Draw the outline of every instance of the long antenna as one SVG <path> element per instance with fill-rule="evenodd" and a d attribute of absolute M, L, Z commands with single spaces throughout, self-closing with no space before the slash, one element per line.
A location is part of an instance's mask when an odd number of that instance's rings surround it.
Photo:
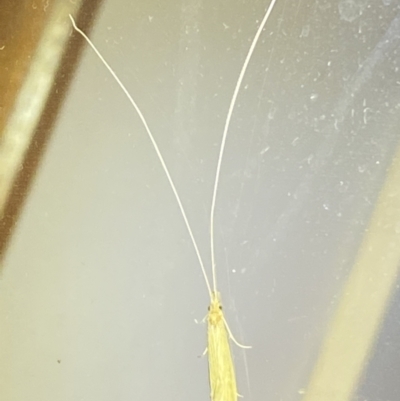
<path fill-rule="evenodd" d="M 210 227 L 211 255 L 212 273 L 213 293 L 217 292 L 215 260 L 214 239 L 214 227 L 215 211 L 217 192 L 219 183 L 222 160 L 224 152 L 228 130 L 230 125 L 231 119 L 241 85 L 249 63 L 262 31 L 263 30 L 277 0 L 272 0 L 260 25 L 253 40 L 240 73 L 236 85 L 230 104 L 225 123 L 218 160 L 211 206 Z"/>
<path fill-rule="evenodd" d="M 174 183 L 164 160 L 152 133 L 144 116 L 140 109 L 130 94 L 115 72 L 110 66 L 85 33 L 79 28 L 77 26 L 71 14 L 69 16 L 71 20 L 73 27 L 86 41 L 113 77 L 128 99 L 129 101 L 136 111 L 150 139 L 158 157 L 169 182 L 178 204 L 179 208 L 188 231 L 201 267 L 201 268 L 211 300 L 212 294 L 210 283 L 207 277 L 204 265 L 196 242 L 182 203 Z"/>

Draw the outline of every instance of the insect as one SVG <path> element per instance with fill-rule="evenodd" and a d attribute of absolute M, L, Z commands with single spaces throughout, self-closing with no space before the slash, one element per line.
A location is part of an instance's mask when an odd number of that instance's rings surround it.
<path fill-rule="evenodd" d="M 256 45 L 277 0 L 272 0 L 257 31 L 240 72 L 231 101 L 225 123 L 217 165 L 211 206 L 210 227 L 211 255 L 212 287 L 206 272 L 205 266 L 202 259 L 184 208 L 177 190 L 163 157 L 146 120 L 143 114 L 135 101 L 114 71 L 84 32 L 78 28 L 72 16 L 70 18 L 74 28 L 86 41 L 113 77 L 137 113 L 150 139 L 174 194 L 197 256 L 210 298 L 210 304 L 207 317 L 208 333 L 208 343 L 206 351 L 208 354 L 211 401 L 237 401 L 238 393 L 236 383 L 235 370 L 230 348 L 229 339 L 242 348 L 251 348 L 238 343 L 234 338 L 224 318 L 220 296 L 217 288 L 216 269 L 214 246 L 214 223 L 215 209 L 222 162 L 228 130 L 238 94 L 247 68 Z"/>

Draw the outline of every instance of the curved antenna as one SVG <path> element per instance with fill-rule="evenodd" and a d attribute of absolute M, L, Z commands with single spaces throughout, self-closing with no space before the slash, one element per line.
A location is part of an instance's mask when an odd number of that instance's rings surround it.
<path fill-rule="evenodd" d="M 277 0 L 272 0 L 260 25 L 252 42 L 244 63 L 240 72 L 232 98 L 230 104 L 225 123 L 221 144 L 217 166 L 211 206 L 210 225 L 211 256 L 212 273 L 213 293 L 217 292 L 214 243 L 214 224 L 216 200 L 221 168 L 222 160 L 224 152 L 228 130 L 230 125 L 231 119 L 241 85 L 249 63 L 262 31 L 263 30 Z"/>
<path fill-rule="evenodd" d="M 142 112 L 124 85 L 114 71 L 110 66 L 85 33 L 79 28 L 77 26 L 71 14 L 69 16 L 71 20 L 73 27 L 86 41 L 113 77 L 128 99 L 129 101 L 136 111 L 150 139 L 171 187 L 176 199 L 181 213 L 196 253 L 205 281 L 211 300 L 212 294 L 210 283 L 207 277 L 204 265 L 196 242 L 182 203 L 174 183 L 164 160 L 152 133 Z"/>

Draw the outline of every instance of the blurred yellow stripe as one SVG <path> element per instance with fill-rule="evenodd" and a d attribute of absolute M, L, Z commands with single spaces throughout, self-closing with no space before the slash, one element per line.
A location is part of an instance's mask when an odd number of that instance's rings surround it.
<path fill-rule="evenodd" d="M 357 387 L 361 375 L 368 360 L 381 326 L 388 303 L 396 282 L 399 267 L 400 253 L 400 148 L 388 172 L 386 180 L 356 259 L 355 264 L 344 287 L 337 309 L 329 326 L 319 356 L 303 399 L 303 401 L 349 401 Z"/>

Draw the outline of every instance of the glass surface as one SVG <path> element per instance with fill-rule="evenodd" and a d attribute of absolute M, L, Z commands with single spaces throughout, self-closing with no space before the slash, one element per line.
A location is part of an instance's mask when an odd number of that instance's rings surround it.
<path fill-rule="evenodd" d="M 230 329 L 238 340 L 254 348 L 246 351 L 233 346 L 239 391 L 245 400 L 301 400 L 342 287 L 349 274 L 399 140 L 399 1 L 278 1 L 253 55 L 235 108 L 224 157 L 216 213 L 216 252 L 218 283 Z M 65 400 L 209 400 L 207 357 L 201 357 L 206 345 L 206 325 L 200 322 L 207 313 L 208 295 L 196 256 L 167 180 L 140 120 L 106 69 L 87 47 L 7 254 L 1 286 L 6 302 L 1 324 L 7 328 L 11 346 L 1 352 L 11 360 L 7 374 L 14 391 L 10 400 Z M 209 216 L 217 157 L 228 107 L 243 61 L 268 4 L 264 1 L 175 2 L 114 0 L 105 2 L 90 37 L 127 87 L 144 114 L 164 156 L 186 210 L 206 266 L 210 273 Z M 399 371 L 398 324 L 398 294 L 389 311 L 364 380 L 353 400 L 397 400 L 400 395 L 400 387 L 392 372 Z M 394 352 L 387 352 L 388 341 Z"/>

